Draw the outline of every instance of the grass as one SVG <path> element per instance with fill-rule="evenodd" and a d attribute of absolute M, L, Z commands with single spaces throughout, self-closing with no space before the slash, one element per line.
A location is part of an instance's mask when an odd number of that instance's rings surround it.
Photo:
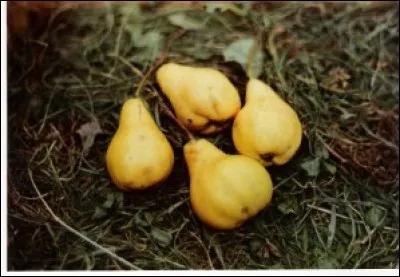
<path fill-rule="evenodd" d="M 272 8 L 267 4 L 260 4 L 250 12 L 209 12 L 186 6 L 182 12 L 192 21 L 182 23 L 195 28 L 184 32 L 168 20 L 174 8 L 115 6 L 91 10 L 71 10 L 58 14 L 41 37 L 20 43 L 9 52 L 8 103 L 9 150 L 8 155 L 8 270 L 59 269 L 250 269 L 348 268 L 398 268 L 399 240 L 398 131 L 399 69 L 399 38 L 398 5 L 378 7 L 364 4 L 289 4 Z M 261 78 L 272 86 L 298 113 L 305 129 L 301 148 L 293 159 L 285 166 L 268 168 L 274 182 L 274 197 L 272 203 L 258 215 L 236 230 L 223 232 L 214 230 L 201 223 L 190 210 L 188 175 L 181 149 L 186 140 L 185 133 L 163 111 L 160 100 L 168 104 L 161 94 L 152 73 L 145 82 L 141 93 L 148 103 L 155 118 L 175 149 L 176 165 L 169 179 L 156 187 L 143 192 L 122 193 L 113 185 L 105 168 L 104 155 L 108 144 L 117 127 L 121 103 L 137 89 L 143 77 L 162 55 L 171 61 L 211 66 L 224 72 L 239 89 L 243 99 L 247 77 L 238 63 L 224 61 L 222 54 L 230 43 L 245 36 L 260 34 L 265 55 Z M 83 141 L 77 132 L 82 125 L 97 119 L 102 132 L 96 136 L 92 146 L 83 150 Z M 229 153 L 235 152 L 228 130 L 209 138 L 220 148 Z"/>

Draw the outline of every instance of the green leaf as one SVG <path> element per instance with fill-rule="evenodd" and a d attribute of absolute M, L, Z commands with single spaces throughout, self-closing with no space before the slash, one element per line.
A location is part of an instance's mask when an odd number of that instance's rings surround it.
<path fill-rule="evenodd" d="M 259 47 L 255 50 L 254 55 L 252 59 L 250 68 L 248 68 L 249 59 L 249 55 L 251 50 L 254 45 L 255 41 L 253 38 L 246 38 L 235 41 L 226 48 L 223 52 L 223 54 L 225 61 L 232 61 L 236 62 L 240 64 L 249 77 L 249 74 L 252 73 L 252 77 L 256 78 L 260 76 L 263 68 L 264 54 Z"/>
<path fill-rule="evenodd" d="M 123 207 L 124 195 L 123 193 L 118 191 L 119 192 L 114 192 L 115 199 L 116 205 L 118 208 L 122 208 Z"/>
<path fill-rule="evenodd" d="M 343 260 L 343 259 L 346 255 L 347 249 L 344 244 L 339 244 L 336 249 L 335 256 L 338 261 Z"/>
<path fill-rule="evenodd" d="M 213 52 L 203 47 L 204 46 L 194 45 L 196 46 L 179 49 L 180 52 L 187 55 L 192 57 L 198 60 L 206 60 L 208 59 L 216 53 Z"/>
<path fill-rule="evenodd" d="M 340 116 L 340 120 L 345 121 L 351 118 L 356 117 L 356 115 L 352 113 L 350 113 L 345 110 L 343 110 L 343 114 Z"/>
<path fill-rule="evenodd" d="M 127 5 L 120 5 L 118 11 L 119 9 L 119 13 L 123 16 L 136 19 L 137 18 L 141 18 L 142 15 L 141 6 L 137 4 L 131 4 Z"/>
<path fill-rule="evenodd" d="M 295 205 L 294 205 L 293 201 L 289 199 L 284 202 L 280 203 L 278 206 L 278 210 L 282 213 L 286 215 L 291 214 L 296 214 L 296 212 L 294 208 Z"/>
<path fill-rule="evenodd" d="M 226 3 L 207 3 L 206 6 L 206 11 L 209 13 L 213 13 L 217 11 L 218 12 L 224 12 L 230 8 L 230 4 Z"/>
<path fill-rule="evenodd" d="M 96 207 L 95 210 L 94 215 L 93 213 L 92 219 L 99 219 L 103 218 L 107 215 L 107 211 L 101 207 Z"/>
<path fill-rule="evenodd" d="M 162 39 L 162 35 L 157 31 L 150 31 L 141 36 L 139 41 L 137 41 L 136 46 L 141 48 L 143 47 L 150 48 L 154 48 L 155 45 L 160 43 Z"/>
<path fill-rule="evenodd" d="M 264 259 L 268 259 L 269 257 L 269 251 L 266 251 L 265 247 L 265 241 L 263 241 L 259 239 L 255 239 L 250 241 L 249 246 L 250 253 L 257 257 L 258 258 Z"/>
<path fill-rule="evenodd" d="M 320 171 L 320 159 L 319 157 L 305 162 L 301 164 L 301 168 L 306 171 L 309 177 L 317 177 Z"/>
<path fill-rule="evenodd" d="M 207 20 L 201 21 L 195 19 L 190 17 L 183 13 L 176 13 L 169 16 L 168 17 L 168 21 L 169 19 L 170 23 L 178 27 L 189 30 L 199 30 L 205 27 L 206 25 Z"/>
<path fill-rule="evenodd" d="M 352 236 L 352 224 L 348 223 L 341 223 L 340 225 L 340 229 L 347 235 L 350 237 Z"/>
<path fill-rule="evenodd" d="M 153 220 L 153 216 L 150 213 L 146 212 L 140 213 L 142 212 L 137 212 L 139 213 L 135 214 L 134 219 L 135 224 L 136 224 L 140 226 L 145 227 L 150 226 Z"/>
<path fill-rule="evenodd" d="M 113 192 L 109 192 L 107 195 L 107 200 L 103 203 L 102 207 L 105 209 L 110 209 L 113 205 L 115 201 L 115 196 Z"/>
<path fill-rule="evenodd" d="M 327 256 L 320 258 L 317 263 L 317 267 L 320 269 L 336 269 L 339 267 L 339 263 L 335 258 Z"/>
<path fill-rule="evenodd" d="M 207 3 L 206 6 L 206 10 L 208 13 L 221 12 L 230 11 L 239 16 L 243 16 L 247 15 L 248 12 L 251 7 L 251 2 L 250 4 L 246 2 L 247 3 L 242 3 L 243 8 L 239 8 L 239 7 L 233 4 L 229 3 Z"/>
<path fill-rule="evenodd" d="M 321 145 L 316 149 L 315 154 L 315 156 L 322 159 L 326 159 L 325 160 L 329 158 L 329 153 L 327 149 L 322 145 Z"/>
<path fill-rule="evenodd" d="M 269 267 L 269 269 L 274 270 L 285 269 L 283 265 L 279 263 L 275 264 Z"/>
<path fill-rule="evenodd" d="M 162 49 L 163 41 L 163 36 L 157 31 L 150 31 L 140 36 L 140 40 L 136 41 L 135 46 L 139 48 L 141 50 L 136 51 L 134 60 L 135 59 L 137 62 L 138 58 L 144 63 L 149 61 L 153 61 L 153 60 L 160 55 Z"/>
<path fill-rule="evenodd" d="M 365 216 L 365 220 L 368 225 L 374 228 L 381 226 L 384 221 L 386 212 L 385 211 L 384 209 L 377 206 L 373 206 L 366 212 Z"/>
<path fill-rule="evenodd" d="M 324 162 L 324 165 L 328 172 L 332 173 L 330 174 L 335 174 L 337 170 L 336 165 L 326 162 Z"/>
<path fill-rule="evenodd" d="M 162 247 L 166 247 L 167 246 L 172 242 L 173 238 L 172 234 L 170 232 L 156 228 L 153 228 L 151 231 L 151 235 L 154 240 Z"/>

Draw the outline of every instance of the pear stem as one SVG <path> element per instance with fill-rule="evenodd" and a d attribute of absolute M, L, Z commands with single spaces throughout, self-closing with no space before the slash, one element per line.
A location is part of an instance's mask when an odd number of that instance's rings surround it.
<path fill-rule="evenodd" d="M 161 56 L 151 69 L 148 71 L 151 72 L 164 62 L 168 55 L 169 50 L 171 47 L 172 43 L 180 37 L 184 35 L 187 31 L 186 29 L 182 29 L 178 31 L 171 34 L 167 41 L 165 50 L 162 54 Z M 159 101 L 163 110 L 165 114 L 177 123 L 182 130 L 184 130 L 189 140 L 192 141 L 196 140 L 193 134 L 176 118 L 174 114 L 163 101 L 161 97 L 159 95 Z M 155 90 L 157 94 L 158 94 L 158 90 Z"/>
<path fill-rule="evenodd" d="M 275 42 L 274 41 L 277 36 L 285 32 L 285 26 L 283 25 L 277 25 L 271 32 L 268 39 L 268 49 L 273 59 L 274 65 L 276 66 L 279 62 L 279 56 L 277 50 L 275 46 Z M 287 86 L 281 71 L 278 71 L 277 73 L 278 77 L 283 85 L 284 88 L 287 89 Z"/>
<path fill-rule="evenodd" d="M 179 31 L 172 34 L 167 41 L 165 49 L 161 56 L 158 59 L 142 78 L 140 83 L 134 94 L 136 97 L 140 97 L 140 94 L 144 86 L 146 81 L 153 72 L 164 62 L 168 55 L 169 50 L 171 47 L 173 41 L 184 35 L 187 31 L 185 28 Z M 159 101 L 163 110 L 165 114 L 177 123 L 185 132 L 190 141 L 194 141 L 195 139 L 194 135 L 175 117 L 173 113 L 163 101 L 159 95 Z M 157 90 L 154 91 L 158 94 Z"/>
<path fill-rule="evenodd" d="M 142 78 L 140 83 L 134 94 L 136 97 L 140 97 L 141 92 L 145 84 L 145 83 L 151 74 L 164 62 L 167 57 L 173 41 L 184 35 L 187 31 L 186 29 L 183 29 L 170 35 L 166 44 L 165 50 L 162 54 L 158 59 L 146 73 Z"/>
<path fill-rule="evenodd" d="M 260 34 L 259 33 L 258 38 L 256 38 L 254 39 L 254 43 L 250 49 L 249 52 L 247 63 L 247 67 L 246 69 L 248 77 L 251 79 L 256 77 L 253 72 L 252 68 L 257 50 L 259 47 Z"/>

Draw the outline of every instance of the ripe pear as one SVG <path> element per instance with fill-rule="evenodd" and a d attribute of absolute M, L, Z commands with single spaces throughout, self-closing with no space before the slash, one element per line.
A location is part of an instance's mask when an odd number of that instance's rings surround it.
<path fill-rule="evenodd" d="M 239 153 L 255 159 L 265 166 L 278 165 L 282 165 L 288 162 L 296 153 L 302 141 L 302 126 L 299 117 L 293 108 L 287 103 L 269 86 L 265 83 L 252 77 L 247 83 L 245 104 L 234 120 L 232 131 L 232 138 L 236 149 Z"/>
<path fill-rule="evenodd" d="M 216 69 L 205 67 L 196 67 L 172 63 L 168 63 L 161 66 L 156 73 L 156 79 L 162 91 L 169 100 L 176 114 L 178 120 L 187 128 L 191 131 L 204 135 L 213 134 L 226 129 L 232 122 L 234 118 L 241 108 L 241 100 L 238 91 L 225 75 Z"/>
<path fill-rule="evenodd" d="M 259 163 L 253 159 L 243 155 L 227 154 L 205 139 L 189 141 L 184 147 L 184 155 L 190 177 L 190 199 L 192 208 L 195 214 L 201 221 L 216 229 L 224 230 L 235 229 L 254 216 L 267 206 L 271 202 L 273 191 L 273 184 L 270 176 L 267 170 Z"/>
<path fill-rule="evenodd" d="M 142 100 L 138 98 L 128 99 L 123 105 L 120 114 L 119 125 L 108 147 L 106 155 L 106 163 L 108 171 L 114 184 L 122 190 L 129 190 L 144 189 L 157 184 L 165 180 L 171 173 L 174 163 L 174 154 L 173 149 L 169 142 L 156 123 Z"/>

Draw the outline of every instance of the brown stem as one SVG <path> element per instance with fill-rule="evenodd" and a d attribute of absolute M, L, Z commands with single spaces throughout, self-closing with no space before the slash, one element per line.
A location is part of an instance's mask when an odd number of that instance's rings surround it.
<path fill-rule="evenodd" d="M 261 33 L 260 31 L 256 31 L 257 33 L 255 36 L 254 43 L 250 49 L 249 52 L 247 63 L 247 74 L 250 79 L 253 78 L 255 78 L 254 73 L 252 70 L 252 66 L 254 62 L 255 56 L 257 51 L 260 46 L 261 40 Z"/>
<path fill-rule="evenodd" d="M 187 31 L 186 29 L 182 29 L 178 31 L 171 34 L 168 39 L 166 45 L 165 49 L 159 59 L 157 60 L 149 71 L 150 72 L 152 72 L 157 68 L 164 62 L 167 57 L 173 42 L 186 33 Z M 163 101 L 161 97 L 159 95 L 160 104 L 162 109 L 167 116 L 173 120 L 179 125 L 182 130 L 184 130 L 187 136 L 190 141 L 194 141 L 195 139 L 194 135 L 176 118 L 174 114 L 169 108 Z M 155 90 L 157 93 L 158 94 L 158 90 Z M 146 76 L 148 75 L 147 73 Z"/>
<path fill-rule="evenodd" d="M 165 49 L 161 56 L 159 58 L 146 73 L 142 78 L 140 83 L 134 94 L 135 96 L 139 97 L 142 90 L 146 81 L 149 77 L 164 61 L 167 57 L 173 41 L 184 35 L 187 31 L 186 29 L 182 29 L 178 31 L 171 34 L 168 39 L 166 45 Z"/>

